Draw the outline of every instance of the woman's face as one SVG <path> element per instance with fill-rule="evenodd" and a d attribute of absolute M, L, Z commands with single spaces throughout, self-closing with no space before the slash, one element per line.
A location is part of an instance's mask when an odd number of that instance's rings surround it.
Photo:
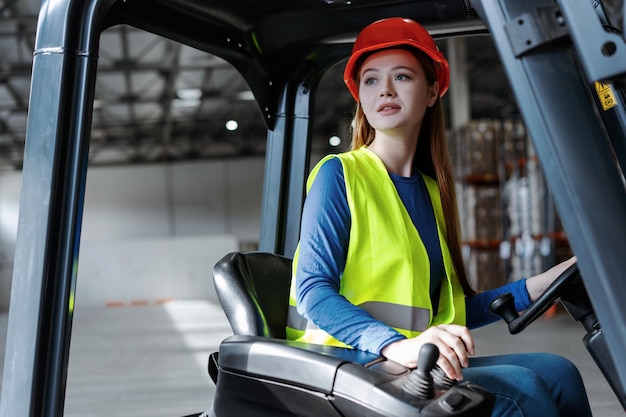
<path fill-rule="evenodd" d="M 369 123 L 377 131 L 395 132 L 395 134 L 408 134 L 417 137 L 426 109 L 434 104 L 438 97 L 438 86 L 436 82 L 431 85 L 427 80 L 422 65 L 413 53 L 404 49 L 388 49 L 373 54 L 364 61 L 359 72 L 359 98 L 364 113 Z"/>

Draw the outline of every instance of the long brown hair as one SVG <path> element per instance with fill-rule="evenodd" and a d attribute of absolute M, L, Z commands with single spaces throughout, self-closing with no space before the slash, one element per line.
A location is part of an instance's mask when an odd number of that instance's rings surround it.
<path fill-rule="evenodd" d="M 435 179 L 439 187 L 443 212 L 445 220 L 445 234 L 453 264 L 462 287 L 466 295 L 476 294 L 469 282 L 461 250 L 461 232 L 456 197 L 455 185 L 451 163 L 447 148 L 444 112 L 441 100 L 439 96 L 434 105 L 426 110 L 420 131 L 414 159 L 414 168 Z M 354 120 L 351 147 L 353 151 L 365 145 L 370 145 L 374 139 L 375 131 L 367 120 L 360 104 L 357 103 Z M 436 73 L 432 62 L 429 58 L 411 48 L 424 69 L 427 80 L 431 86 L 436 80 Z"/>

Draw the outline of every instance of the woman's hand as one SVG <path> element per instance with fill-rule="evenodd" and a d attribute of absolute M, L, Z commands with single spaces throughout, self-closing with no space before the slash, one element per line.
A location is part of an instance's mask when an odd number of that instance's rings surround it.
<path fill-rule="evenodd" d="M 418 336 L 414 338 L 397 341 L 390 344 L 383 348 L 381 352 L 383 356 L 410 368 L 415 368 L 417 365 L 417 359 L 419 351 L 422 345 L 427 343 L 431 343 L 437 346 L 439 350 L 439 356 L 437 363 L 450 379 L 462 380 L 461 368 L 469 366 L 469 356 L 474 355 L 474 341 L 467 327 L 453 324 L 442 324 L 428 329 Z"/>
<path fill-rule="evenodd" d="M 542 273 L 527 279 L 526 282 L 526 287 L 530 297 L 530 300 L 534 302 L 549 286 L 553 281 L 569 267 L 577 261 L 576 257 L 572 257 L 567 260 L 557 265 Z"/>

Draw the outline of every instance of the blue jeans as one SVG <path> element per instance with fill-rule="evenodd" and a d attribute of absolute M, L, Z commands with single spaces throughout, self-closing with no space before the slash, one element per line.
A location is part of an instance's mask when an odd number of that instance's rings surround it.
<path fill-rule="evenodd" d="M 547 353 L 525 353 L 495 356 L 470 358 L 470 366 L 463 370 L 464 379 L 475 383 L 492 392 L 497 396 L 492 417 L 588 417 L 592 415 L 584 385 L 578 370 L 572 362 L 560 356 Z"/>

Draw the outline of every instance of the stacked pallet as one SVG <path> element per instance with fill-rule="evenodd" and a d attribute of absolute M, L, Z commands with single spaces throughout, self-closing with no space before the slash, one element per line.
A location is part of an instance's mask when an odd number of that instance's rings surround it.
<path fill-rule="evenodd" d="M 478 290 L 493 288 L 510 281 L 534 275 L 546 269 L 557 261 L 567 256 L 569 246 L 559 225 L 533 148 L 521 121 L 476 120 L 448 134 L 449 145 L 457 183 L 457 193 L 466 260 L 474 288 Z"/>
<path fill-rule="evenodd" d="M 501 123 L 497 121 L 480 120 L 472 122 L 449 135 L 451 152 L 454 162 L 462 233 L 464 238 L 466 260 L 473 287 L 478 290 L 495 287 L 504 282 L 503 264 L 499 255 L 499 249 L 503 236 L 502 200 L 498 159 L 501 136 Z"/>

